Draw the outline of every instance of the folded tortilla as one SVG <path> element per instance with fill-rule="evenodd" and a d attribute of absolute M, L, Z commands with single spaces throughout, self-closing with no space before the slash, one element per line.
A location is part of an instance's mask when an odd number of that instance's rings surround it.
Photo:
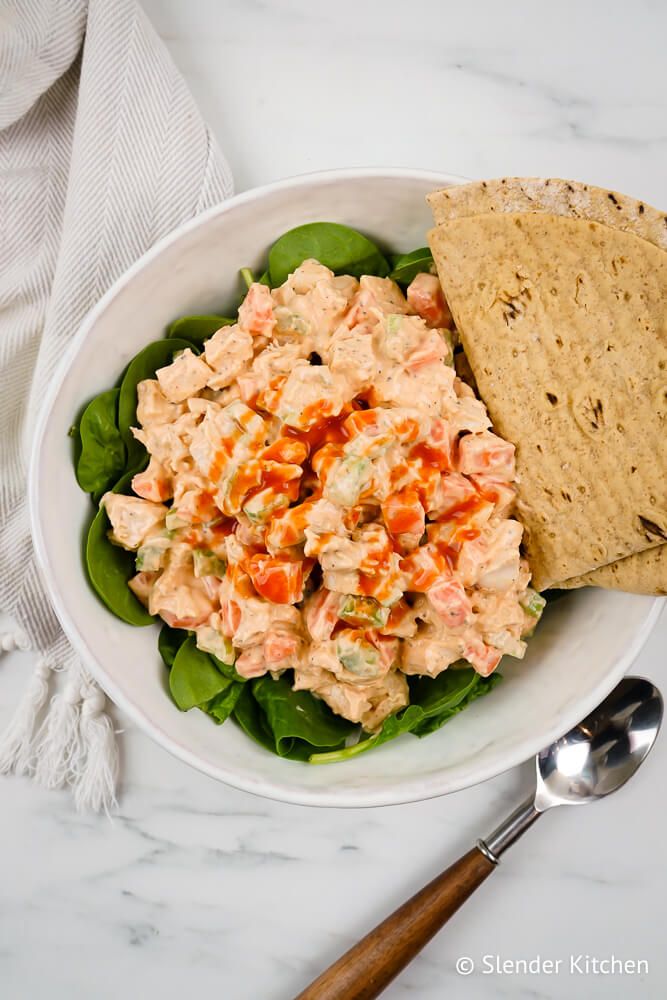
<path fill-rule="evenodd" d="M 588 219 L 633 233 L 667 251 L 667 215 L 646 203 L 614 191 L 574 181 L 552 178 L 532 178 L 506 177 L 456 186 L 434 192 L 427 197 L 437 224 L 451 219 L 496 212 L 540 212 L 572 218 Z M 560 584 L 564 589 L 592 585 L 641 593 L 661 595 L 667 593 L 667 544 L 633 556 Z"/>
<path fill-rule="evenodd" d="M 667 541 L 667 256 L 662 249 L 629 231 L 588 220 L 534 212 L 492 212 L 451 219 L 429 232 L 429 241 L 441 281 L 478 386 L 498 433 L 516 444 L 519 482 L 518 513 L 525 526 L 525 546 L 536 587 L 541 590 Z"/>

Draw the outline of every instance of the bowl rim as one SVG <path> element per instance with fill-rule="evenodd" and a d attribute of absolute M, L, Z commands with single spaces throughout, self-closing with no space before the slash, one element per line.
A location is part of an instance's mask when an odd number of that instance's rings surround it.
<path fill-rule="evenodd" d="M 351 167 L 303 173 L 262 185 L 234 195 L 186 221 L 160 239 L 119 276 L 85 316 L 62 357 L 39 409 L 28 471 L 28 499 L 31 530 L 38 568 L 52 605 L 69 642 L 110 699 L 147 735 L 171 754 L 208 776 L 240 790 L 290 804 L 319 807 L 362 808 L 396 805 L 433 798 L 473 786 L 505 772 L 527 760 L 572 727 L 599 704 L 625 673 L 647 640 L 661 613 L 663 602 L 658 597 L 653 600 L 642 626 L 602 681 L 582 700 L 548 729 L 540 739 L 527 739 L 516 745 L 497 763 L 490 762 L 473 777 L 454 778 L 446 771 L 431 775 L 417 788 L 417 778 L 408 786 L 394 792 L 390 789 L 293 789 L 272 778 L 245 778 L 223 764 L 210 764 L 169 735 L 142 710 L 127 698 L 100 666 L 61 598 L 42 529 L 38 483 L 42 452 L 49 416 L 67 372 L 98 319 L 121 290 L 170 244 L 219 215 L 228 213 L 239 206 L 261 200 L 276 192 L 312 187 L 343 180 L 376 179 L 404 179 L 427 180 L 435 186 L 460 184 L 469 179 L 459 175 L 414 168 L 388 167 Z"/>

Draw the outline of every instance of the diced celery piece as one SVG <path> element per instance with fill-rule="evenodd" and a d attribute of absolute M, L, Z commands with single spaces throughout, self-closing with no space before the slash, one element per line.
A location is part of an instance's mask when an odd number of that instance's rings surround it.
<path fill-rule="evenodd" d="M 543 611 L 547 601 L 537 592 L 533 588 L 528 588 L 525 595 L 520 603 L 526 613 L 537 619 L 541 617 Z"/>
<path fill-rule="evenodd" d="M 230 639 L 224 636 L 215 629 L 210 626 L 202 626 L 196 630 L 196 644 L 198 648 L 213 655 L 223 663 L 230 666 L 234 664 L 236 657 L 236 651 Z"/>
<path fill-rule="evenodd" d="M 389 314 L 386 318 L 386 324 L 385 328 L 387 334 L 392 335 L 398 332 L 405 317 L 401 314 Z"/>
<path fill-rule="evenodd" d="M 148 545 L 143 545 L 137 551 L 135 564 L 138 571 L 143 572 L 156 572 L 161 569 L 163 565 L 164 549 Z"/>
<path fill-rule="evenodd" d="M 379 671 L 379 651 L 369 643 L 359 640 L 354 641 L 342 633 L 338 638 L 336 650 L 338 658 L 343 666 L 351 672 L 365 678 L 373 678 L 377 676 Z"/>
<path fill-rule="evenodd" d="M 372 471 L 372 466 L 369 458 L 347 455 L 340 463 L 331 482 L 327 484 L 326 493 L 330 499 L 344 506 L 353 506 L 357 501 L 362 490 L 370 482 Z"/>
<path fill-rule="evenodd" d="M 178 515 L 178 511 L 172 508 L 170 509 L 165 518 L 165 524 L 168 531 L 172 531 L 186 526 L 189 522 Z"/>
<path fill-rule="evenodd" d="M 255 494 L 243 507 L 243 511 L 253 523 L 264 523 L 278 510 L 283 509 L 290 505 L 288 497 L 282 494 L 276 494 L 273 489 L 268 488 Z"/>
<path fill-rule="evenodd" d="M 226 566 L 226 562 L 209 549 L 193 549 L 194 575 L 199 578 L 206 576 L 214 576 L 222 578 L 225 574 Z"/>
<path fill-rule="evenodd" d="M 352 625 L 362 628 L 381 628 L 386 625 L 390 612 L 390 608 L 381 606 L 374 598 L 349 595 L 343 601 L 339 616 L 343 620 Z"/>

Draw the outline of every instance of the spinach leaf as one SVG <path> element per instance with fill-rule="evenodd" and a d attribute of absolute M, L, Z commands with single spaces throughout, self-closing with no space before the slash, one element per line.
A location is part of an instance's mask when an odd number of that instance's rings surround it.
<path fill-rule="evenodd" d="M 176 655 L 181 646 L 189 636 L 187 630 L 173 628 L 165 623 L 162 627 L 158 639 L 158 650 L 165 665 L 169 670 L 172 666 Z"/>
<path fill-rule="evenodd" d="M 137 464 L 147 456 L 144 446 L 132 436 L 130 428 L 137 423 L 136 411 L 137 407 L 137 384 L 144 379 L 154 378 L 156 370 L 171 363 L 175 352 L 194 347 L 190 341 L 173 337 L 150 343 L 130 362 L 122 378 L 118 403 L 118 428 L 127 450 L 127 469 L 136 471 Z"/>
<path fill-rule="evenodd" d="M 347 736 L 356 729 L 355 725 L 333 714 L 325 703 L 315 698 L 307 691 L 293 691 L 289 675 L 284 675 L 276 680 L 266 676 L 254 680 L 251 685 L 245 685 L 234 712 L 234 718 L 249 736 L 279 756 L 294 760 L 307 761 L 314 748 L 328 751 L 342 748 Z"/>
<path fill-rule="evenodd" d="M 279 238 L 269 252 L 269 277 L 271 287 L 280 286 L 305 259 L 314 258 L 338 274 L 348 274 L 359 277 L 364 274 L 386 277 L 390 269 L 387 261 L 376 245 L 360 233 L 346 226 L 335 223 L 320 222 L 303 225 L 289 231 Z"/>
<path fill-rule="evenodd" d="M 81 447 L 76 466 L 76 478 L 81 489 L 92 494 L 96 500 L 119 479 L 125 469 L 126 449 L 117 424 L 119 389 L 114 388 L 101 393 L 88 404 L 83 413 L 78 427 Z"/>
<path fill-rule="evenodd" d="M 451 705 L 433 716 L 428 716 L 423 722 L 416 725 L 411 731 L 416 736 L 421 738 L 437 730 L 447 722 L 455 715 L 467 708 L 474 700 L 487 694 L 502 681 L 502 674 L 493 674 L 486 678 L 482 678 L 472 686 L 466 695 L 456 704 Z"/>
<path fill-rule="evenodd" d="M 180 710 L 187 711 L 194 707 L 203 706 L 229 687 L 233 682 L 226 678 L 217 670 L 208 654 L 197 648 L 195 636 L 189 636 L 176 652 L 169 676 L 169 685 L 172 698 Z"/>
<path fill-rule="evenodd" d="M 244 684 L 242 688 L 232 714 L 233 719 L 249 737 L 269 751 L 275 753 L 275 742 L 265 717 L 258 703 L 253 696 L 251 684 Z"/>
<path fill-rule="evenodd" d="M 433 274 L 434 261 L 429 247 L 425 247 L 397 257 L 392 260 L 392 270 L 389 277 L 401 285 L 408 286 L 417 274 L 425 272 Z"/>
<path fill-rule="evenodd" d="M 269 287 L 271 287 L 269 272 L 267 269 L 261 276 L 258 280 L 259 283 Z"/>
<path fill-rule="evenodd" d="M 167 339 L 179 339 L 188 341 L 190 345 L 199 348 L 221 327 L 234 324 L 237 319 L 214 315 L 195 315 L 179 318 L 168 327 Z"/>
<path fill-rule="evenodd" d="M 216 667 L 223 676 L 240 683 L 245 683 L 248 679 L 241 676 L 236 670 L 233 663 L 229 664 L 222 661 L 213 654 L 209 654 L 211 657 Z"/>
<path fill-rule="evenodd" d="M 217 695 L 207 703 L 198 707 L 213 719 L 219 725 L 225 722 L 233 712 L 243 690 L 243 686 L 241 683 L 231 682 L 228 687 Z"/>
<path fill-rule="evenodd" d="M 85 548 L 85 557 L 88 576 L 93 588 L 104 603 L 117 617 L 131 625 L 142 626 L 152 624 L 154 619 L 128 587 L 128 581 L 136 574 L 135 561 L 135 554 L 111 543 L 107 535 L 110 523 L 104 508 L 100 507 L 89 528 Z M 136 470 L 132 470 L 122 477 L 113 489 L 114 493 L 122 493 L 126 491 Z"/>
<path fill-rule="evenodd" d="M 334 752 L 313 754 L 309 757 L 309 761 L 316 764 L 337 762 L 354 757 L 399 736 L 409 731 L 422 737 L 436 730 L 476 698 L 488 693 L 500 680 L 500 675 L 483 678 L 470 667 L 458 669 L 448 669 L 435 678 L 418 678 L 410 684 L 410 705 L 387 718 L 378 732 L 362 739 L 356 744 Z"/>

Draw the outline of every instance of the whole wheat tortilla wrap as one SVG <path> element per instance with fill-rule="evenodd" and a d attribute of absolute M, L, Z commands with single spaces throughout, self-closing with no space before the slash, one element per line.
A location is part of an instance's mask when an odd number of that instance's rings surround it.
<path fill-rule="evenodd" d="M 537 590 L 577 576 L 667 541 L 667 425 L 659 407 L 667 391 L 667 253 L 632 233 L 593 222 L 547 214 L 502 212 L 449 220 L 429 232 L 429 241 L 443 287 L 481 393 L 498 433 L 516 444 L 519 482 L 518 513 L 525 526 L 525 546 Z"/>
<path fill-rule="evenodd" d="M 667 215 L 644 202 L 617 192 L 578 182 L 553 178 L 524 178 L 510 177 L 456 186 L 434 192 L 427 197 L 436 222 L 441 223 L 451 219 L 496 212 L 537 212 L 595 221 L 635 234 L 662 249 L 667 249 Z M 632 556 L 559 584 L 565 588 L 592 585 L 649 594 L 667 594 L 667 544 Z"/>

